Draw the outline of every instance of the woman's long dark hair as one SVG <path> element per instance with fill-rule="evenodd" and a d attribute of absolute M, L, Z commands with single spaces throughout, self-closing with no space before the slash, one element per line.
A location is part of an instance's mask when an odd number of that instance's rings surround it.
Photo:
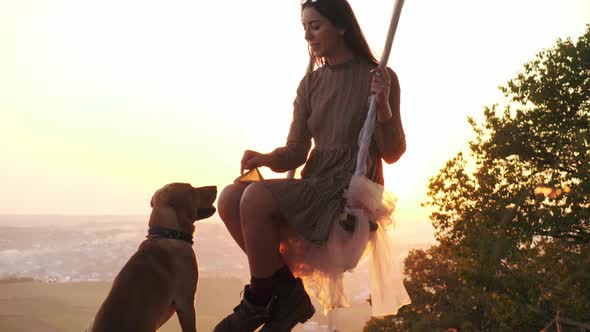
<path fill-rule="evenodd" d="M 378 62 L 370 49 L 353 11 L 347 0 L 316 0 L 315 2 L 308 0 L 302 4 L 301 9 L 302 10 L 308 7 L 312 7 L 318 11 L 321 15 L 325 17 L 334 25 L 345 30 L 343 37 L 346 44 L 353 52 L 356 55 L 377 65 Z M 316 57 L 310 49 L 311 63 L 315 63 L 318 67 L 325 64 L 325 59 Z"/>

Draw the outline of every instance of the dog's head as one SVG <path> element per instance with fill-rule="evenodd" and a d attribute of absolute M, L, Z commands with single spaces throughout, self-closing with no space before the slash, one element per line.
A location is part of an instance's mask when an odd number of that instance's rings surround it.
<path fill-rule="evenodd" d="M 179 216 L 183 216 L 193 221 L 207 218 L 213 215 L 216 210 L 212 205 L 216 198 L 217 194 L 217 186 L 207 186 L 195 188 L 190 183 L 171 183 L 156 191 L 152 197 L 150 204 L 152 208 L 159 207 L 172 207 Z"/>

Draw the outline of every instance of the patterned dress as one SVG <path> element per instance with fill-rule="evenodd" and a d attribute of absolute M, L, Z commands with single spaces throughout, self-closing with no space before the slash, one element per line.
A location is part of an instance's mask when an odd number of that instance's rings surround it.
<path fill-rule="evenodd" d="M 287 141 L 286 146 L 275 149 L 272 153 L 275 161 L 270 167 L 274 172 L 284 172 L 297 167 L 305 163 L 300 179 L 272 179 L 263 181 L 266 188 L 272 192 L 287 223 L 305 239 L 319 245 L 327 241 L 332 226 L 342 213 L 345 202 L 343 195 L 355 170 L 358 147 L 357 140 L 368 111 L 371 79 L 370 70 L 376 67 L 373 63 L 359 58 L 355 58 L 348 62 L 335 65 L 325 65 L 308 74 L 301 80 L 294 103 L 293 119 Z M 399 148 L 394 145 L 399 134 L 393 118 L 384 123 L 377 123 L 370 150 L 370 159 L 366 176 L 375 182 L 383 185 L 382 158 L 396 154 Z M 390 101 L 392 105 L 397 102 L 393 100 L 393 86 Z M 388 68 L 391 78 L 394 73 Z M 309 153 L 313 140 L 314 146 Z"/>

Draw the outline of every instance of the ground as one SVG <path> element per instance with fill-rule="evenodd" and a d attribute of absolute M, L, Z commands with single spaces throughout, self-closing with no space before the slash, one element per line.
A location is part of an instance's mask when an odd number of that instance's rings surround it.
<path fill-rule="evenodd" d="M 110 282 L 43 283 L 32 281 L 23 281 L 11 282 L 5 281 L 0 283 L 0 331 L 7 332 L 79 332 L 83 331 L 110 289 Z M 235 278 L 202 278 L 199 282 L 197 293 L 197 324 L 198 330 L 207 332 L 212 330 L 214 325 L 234 307 L 239 301 L 242 288 L 241 282 Z M 368 304 L 361 303 L 349 308 L 340 310 L 337 314 L 337 325 L 340 331 L 361 332 L 365 322 L 369 319 L 370 311 Z M 317 311 L 311 322 L 305 326 L 300 325 L 293 331 L 326 331 L 327 319 L 318 305 L 314 303 Z M 181 331 L 175 315 L 158 331 L 163 332 Z"/>

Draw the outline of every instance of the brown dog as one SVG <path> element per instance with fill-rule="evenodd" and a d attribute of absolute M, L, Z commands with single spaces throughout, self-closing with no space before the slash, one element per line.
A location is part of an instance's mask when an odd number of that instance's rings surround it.
<path fill-rule="evenodd" d="M 95 332 L 154 332 L 159 328 L 176 312 L 183 332 L 196 332 L 195 298 L 198 276 L 198 268 L 195 254 L 192 245 L 192 235 L 194 231 L 193 221 L 208 218 L 216 212 L 212 205 L 216 198 L 217 191 L 215 186 L 195 188 L 186 183 L 171 183 L 158 190 L 151 199 L 152 212 L 149 221 L 149 229 L 147 237 L 115 278 L 110 292 L 98 311 L 88 331 Z"/>

